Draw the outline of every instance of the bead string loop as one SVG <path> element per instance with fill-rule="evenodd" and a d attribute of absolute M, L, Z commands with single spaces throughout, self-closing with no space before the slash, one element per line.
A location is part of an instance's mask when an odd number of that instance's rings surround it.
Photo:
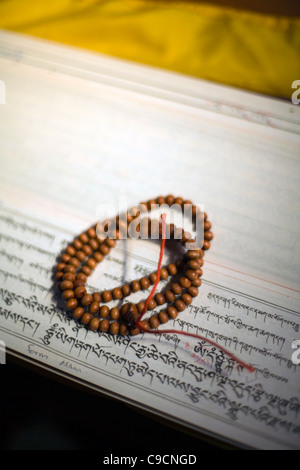
<path fill-rule="evenodd" d="M 107 226 L 102 234 L 99 231 L 99 224 L 93 226 L 81 234 L 65 250 L 57 267 L 56 278 L 67 308 L 73 312 L 73 317 L 91 330 L 123 335 L 136 335 L 142 332 L 156 334 L 173 333 L 185 335 L 204 340 L 217 347 L 249 371 L 254 371 L 253 367 L 245 363 L 216 343 L 203 337 L 186 332 L 174 330 L 156 330 L 160 325 L 176 319 L 179 313 L 192 303 L 194 298 L 198 295 L 198 290 L 201 285 L 202 270 L 204 253 L 210 248 L 210 243 L 213 238 L 210 222 L 205 212 L 200 211 L 198 207 L 180 197 L 176 198 L 172 195 L 159 197 L 140 204 L 138 208 L 127 212 L 126 216 L 127 220 L 124 226 L 124 217 L 117 216 L 115 220 L 115 230 L 111 232 Z M 161 239 L 161 249 L 157 270 L 149 275 L 133 281 L 128 284 L 101 292 L 88 293 L 86 287 L 87 280 L 97 266 L 110 252 L 125 231 L 128 236 L 129 224 L 138 217 L 140 213 L 150 211 L 152 206 L 166 204 L 170 207 L 175 203 L 183 209 L 189 203 L 194 224 L 198 219 L 203 222 L 204 236 L 201 248 L 196 246 L 196 240 L 191 238 L 191 234 L 170 224 L 167 229 L 171 239 L 176 240 L 185 250 L 183 257 L 177 262 L 161 267 L 166 238 L 166 213 L 162 214 L 156 228 Z M 113 300 L 121 300 L 136 292 L 148 289 L 152 283 L 153 287 L 145 302 L 141 301 L 136 304 L 129 302 L 123 303 L 120 309 L 116 307 L 109 308 L 106 304 Z M 154 220 L 145 218 L 136 228 L 145 235 L 152 234 Z M 166 303 L 166 307 L 146 320 L 142 319 L 147 311 Z M 161 292 L 155 293 L 160 280 L 166 280 L 171 276 L 171 284 Z"/>

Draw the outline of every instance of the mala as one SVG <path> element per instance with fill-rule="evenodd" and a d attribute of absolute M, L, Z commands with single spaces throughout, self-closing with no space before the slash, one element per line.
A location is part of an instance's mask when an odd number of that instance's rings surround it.
<path fill-rule="evenodd" d="M 178 314 L 186 309 L 198 294 L 198 290 L 202 283 L 201 279 L 204 253 L 209 249 L 213 235 L 207 215 L 190 201 L 170 195 L 140 203 L 138 207 L 134 208 L 122 217 L 116 216 L 112 231 L 107 223 L 100 231 L 97 224 L 81 234 L 65 249 L 57 266 L 56 278 L 66 304 L 66 308 L 72 312 L 74 319 L 94 331 L 107 332 L 113 335 L 136 335 L 140 333 L 164 334 L 168 333 L 185 335 L 206 341 L 225 353 L 243 367 L 252 372 L 254 368 L 244 362 L 215 342 L 207 338 L 187 332 L 170 329 L 158 330 L 159 326 L 177 318 Z M 157 234 L 161 241 L 160 255 L 156 271 L 128 284 L 101 292 L 88 293 L 86 287 L 87 280 L 97 266 L 110 252 L 122 235 L 129 235 L 130 224 L 143 213 L 147 213 L 156 205 L 166 204 L 170 207 L 175 204 L 182 208 L 189 206 L 191 211 L 193 227 L 200 218 L 204 231 L 204 239 L 201 247 L 196 247 L 196 242 L 189 233 L 177 228 L 172 224 L 167 225 L 170 238 L 178 242 L 183 249 L 183 257 L 174 263 L 161 267 L 166 238 L 166 214 L 162 214 L 160 221 L 154 221 L 150 218 L 143 218 L 136 229 L 146 237 L 153 233 L 153 227 L 156 223 Z M 121 300 L 136 292 L 146 290 L 153 286 L 150 294 L 145 301 L 141 301 L 136 304 L 129 302 L 123 303 L 122 308 L 115 307 L 109 308 L 106 304 L 113 300 Z M 168 280 L 170 277 L 170 282 L 166 289 L 161 292 L 155 293 L 160 280 Z M 143 321 L 143 318 L 147 311 L 151 311 L 164 304 L 168 306 Z"/>

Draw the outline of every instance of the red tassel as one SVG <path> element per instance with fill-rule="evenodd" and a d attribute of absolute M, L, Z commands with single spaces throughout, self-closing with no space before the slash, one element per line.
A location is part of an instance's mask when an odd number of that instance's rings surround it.
<path fill-rule="evenodd" d="M 160 253 L 157 269 L 157 274 L 155 283 L 147 299 L 146 299 L 144 307 L 141 313 L 136 322 L 136 327 L 145 333 L 158 335 L 161 334 L 175 334 L 187 336 L 195 338 L 201 340 L 205 341 L 210 344 L 222 351 L 237 363 L 246 369 L 251 372 L 256 371 L 254 367 L 246 363 L 237 357 L 229 351 L 215 342 L 209 339 L 196 334 L 191 333 L 177 330 L 166 329 L 166 330 L 150 330 L 143 327 L 141 321 L 148 309 L 149 302 L 153 297 L 157 288 L 157 286 L 160 280 L 160 273 L 162 260 L 165 246 L 166 232 L 166 215 L 165 213 L 161 215 L 162 223 L 162 237 Z"/>

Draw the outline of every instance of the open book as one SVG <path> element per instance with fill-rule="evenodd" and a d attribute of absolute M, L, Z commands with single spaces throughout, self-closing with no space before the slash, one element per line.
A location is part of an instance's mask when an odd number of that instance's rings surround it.
<path fill-rule="evenodd" d="M 1 103 L 0 108 L 0 198 L 0 339 L 10 354 L 194 430 L 242 447 L 259 448 L 300 448 L 300 401 L 299 224 L 300 109 L 296 105 L 70 48 L 1 31 L 0 44 Z M 214 238 L 211 249 L 205 256 L 203 280 L 198 297 L 172 324 L 172 328 L 199 334 L 212 339 L 255 367 L 253 374 L 224 357 L 222 370 L 215 367 L 221 352 L 202 341 L 178 335 L 120 337 L 88 330 L 70 318 L 55 294 L 52 276 L 54 267 L 63 247 L 102 216 L 103 204 L 117 206 L 121 199 L 131 205 L 169 193 L 203 204 L 213 225 Z M 88 281 L 91 289 L 113 288 L 155 270 L 160 246 L 151 242 L 128 240 L 117 245 Z M 138 293 L 134 300 L 144 299 L 146 295 Z"/>

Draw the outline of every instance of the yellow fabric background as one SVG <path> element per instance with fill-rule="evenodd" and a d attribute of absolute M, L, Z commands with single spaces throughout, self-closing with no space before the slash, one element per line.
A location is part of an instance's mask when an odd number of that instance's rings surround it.
<path fill-rule="evenodd" d="M 53 0 L 49 2 L 41 2 L 30 0 L 5 0 L 0 3 L 0 28 L 11 30 L 55 41 L 154 66 L 171 70 L 217 82 L 275 96 L 290 98 L 292 93 L 291 86 L 293 81 L 300 78 L 300 18 L 280 17 L 187 1 L 107 0 Z"/>

